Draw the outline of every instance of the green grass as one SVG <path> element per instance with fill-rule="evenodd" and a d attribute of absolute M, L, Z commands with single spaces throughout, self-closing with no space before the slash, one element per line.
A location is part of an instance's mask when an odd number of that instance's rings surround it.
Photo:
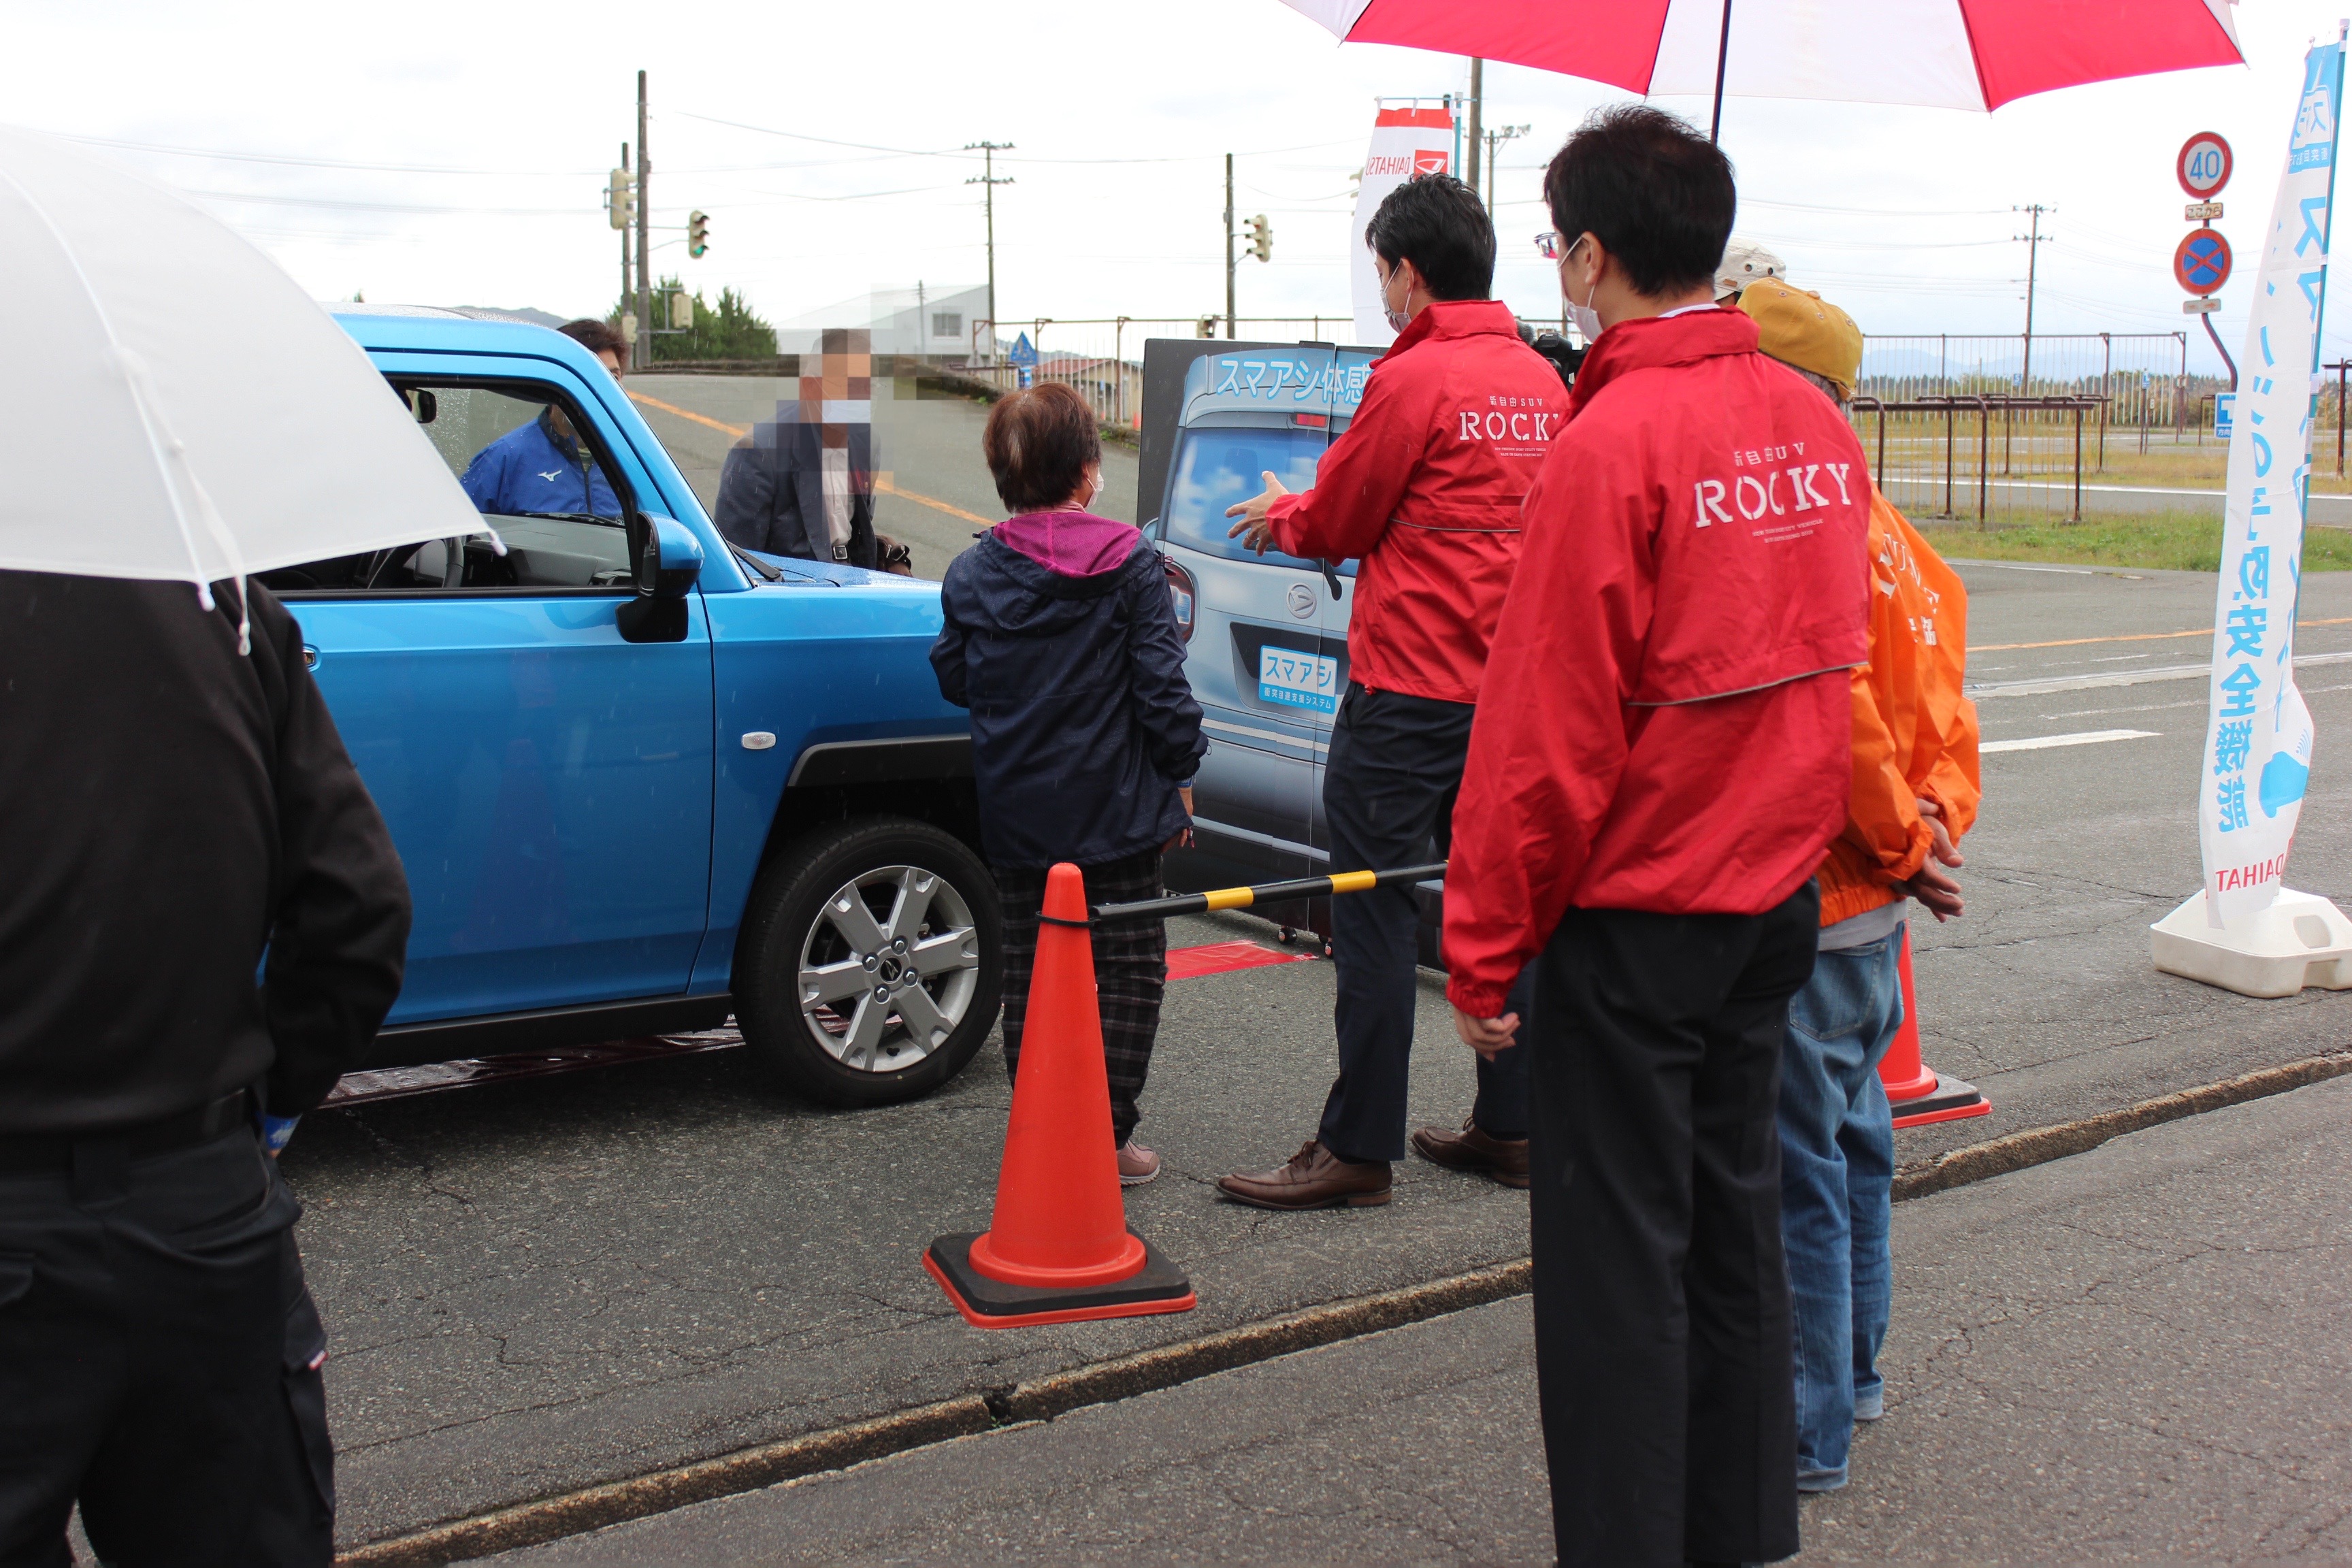
<path fill-rule="evenodd" d="M 1940 553 L 1951 557 L 2212 573 L 2220 569 L 2221 523 L 2218 518 L 2182 513 L 2090 516 L 2076 523 L 2033 514 L 1995 514 L 1982 531 L 1972 521 L 1952 522 L 1915 516 L 1911 520 Z M 2305 571 L 2352 571 L 2352 531 L 2307 527 L 2302 564 Z"/>

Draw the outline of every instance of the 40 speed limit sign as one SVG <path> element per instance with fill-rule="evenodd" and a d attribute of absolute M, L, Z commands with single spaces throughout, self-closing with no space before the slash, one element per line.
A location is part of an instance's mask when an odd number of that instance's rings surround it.
<path fill-rule="evenodd" d="M 2233 170 L 2233 157 L 2227 141 L 2217 133 L 2202 132 L 2190 137 L 2183 145 L 2177 158 L 2176 172 L 2180 187 L 2194 199 L 2210 200 L 2226 185 Z"/>

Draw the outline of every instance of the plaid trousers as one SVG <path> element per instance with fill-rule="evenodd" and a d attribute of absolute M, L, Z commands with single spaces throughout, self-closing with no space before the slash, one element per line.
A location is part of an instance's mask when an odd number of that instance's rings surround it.
<path fill-rule="evenodd" d="M 1165 923 L 1150 920 L 1092 927 L 1090 936 L 1112 1111 L 1113 1143 L 1124 1144 L 1140 1120 L 1137 1100 L 1144 1086 L 1158 1027 L 1167 973 Z M 1048 870 L 1041 868 L 993 868 L 1006 927 L 1003 1034 L 1008 1077 L 1015 1079 L 1037 944 L 1039 920 Z M 1161 857 L 1157 848 L 1116 861 L 1081 868 L 1088 905 L 1140 900 L 1162 896 Z"/>

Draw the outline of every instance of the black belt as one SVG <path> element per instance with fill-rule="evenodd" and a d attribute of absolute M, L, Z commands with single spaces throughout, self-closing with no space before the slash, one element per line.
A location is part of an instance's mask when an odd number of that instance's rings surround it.
<path fill-rule="evenodd" d="M 106 1147 L 134 1159 L 154 1156 L 208 1142 L 250 1122 L 247 1091 L 241 1089 L 185 1112 L 125 1127 L 68 1134 L 0 1133 L 0 1171 L 21 1172 L 72 1169 L 77 1147 Z"/>

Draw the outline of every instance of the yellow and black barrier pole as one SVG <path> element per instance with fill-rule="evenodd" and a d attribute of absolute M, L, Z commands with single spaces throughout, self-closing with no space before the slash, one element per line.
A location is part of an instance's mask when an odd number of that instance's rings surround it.
<path fill-rule="evenodd" d="M 1349 893 L 1402 882 L 1412 883 L 1443 876 L 1445 862 L 1378 871 L 1363 870 L 1246 887 L 1223 889 L 1128 903 L 1091 906 L 1089 919 L 1097 922 L 1151 919 L 1248 908 L 1255 904 Z"/>

